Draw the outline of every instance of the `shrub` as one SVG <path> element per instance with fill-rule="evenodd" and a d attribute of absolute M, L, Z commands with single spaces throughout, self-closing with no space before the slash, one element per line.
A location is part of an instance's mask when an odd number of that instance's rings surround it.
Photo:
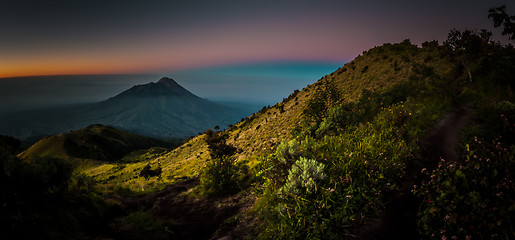
<path fill-rule="evenodd" d="M 200 183 L 201 189 L 205 195 L 222 195 L 232 193 L 239 189 L 238 188 L 237 180 L 239 179 L 238 169 L 234 161 L 234 157 L 221 157 L 223 158 L 209 160 L 201 171 L 200 176 Z"/>
<path fill-rule="evenodd" d="M 313 159 L 303 158 L 305 157 L 300 157 L 291 168 L 288 173 L 288 177 L 285 184 L 279 192 L 285 194 L 304 195 L 308 195 L 317 192 L 317 182 L 325 179 L 326 175 L 324 172 L 324 164 L 320 163 Z"/>
<path fill-rule="evenodd" d="M 515 146 L 509 148 L 499 140 L 487 141 L 475 137 L 468 147 L 464 158 L 457 161 L 447 161 L 442 159 L 435 170 L 431 172 L 426 172 L 427 178 L 419 189 L 413 189 L 423 202 L 418 214 L 420 231 L 424 235 L 434 238 L 450 239 L 454 237 L 461 239 L 511 239 L 515 237 L 512 227 L 515 222 L 515 187 L 512 175 L 515 171 Z"/>
<path fill-rule="evenodd" d="M 205 132 L 206 136 L 205 140 L 208 145 L 208 147 L 210 151 L 210 155 L 212 159 L 220 158 L 224 156 L 230 156 L 234 154 L 237 149 L 233 146 L 226 144 L 225 141 L 228 136 L 225 134 L 215 132 L 209 129 Z"/>
<path fill-rule="evenodd" d="M 139 174 L 140 177 L 144 177 L 144 178 L 148 179 L 151 177 L 156 177 L 154 176 L 161 177 L 162 169 L 159 164 L 158 166 L 154 171 L 153 169 L 152 171 L 151 166 L 149 162 L 141 171 Z"/>

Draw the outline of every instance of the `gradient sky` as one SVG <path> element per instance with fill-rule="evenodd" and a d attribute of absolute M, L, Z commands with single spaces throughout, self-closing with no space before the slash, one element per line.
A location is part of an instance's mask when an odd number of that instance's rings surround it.
<path fill-rule="evenodd" d="M 492 29 L 492 22 L 486 17 L 489 8 L 507 4 L 509 13 L 514 13 L 515 4 L 506 0 L 435 0 L 431 1 L 403 0 L 398 1 L 372 0 L 349 1 L 337 0 L 267 0 L 251 1 L 237 0 L 197 1 L 193 0 L 113 1 L 81 0 L 69 1 L 1 0 L 0 5 L 0 77 L 72 74 L 135 73 L 161 73 L 243 62 L 296 61 L 344 62 L 352 59 L 363 51 L 386 42 L 399 42 L 407 38 L 418 44 L 427 40 L 445 40 L 450 29 L 478 29 L 483 28 Z"/>

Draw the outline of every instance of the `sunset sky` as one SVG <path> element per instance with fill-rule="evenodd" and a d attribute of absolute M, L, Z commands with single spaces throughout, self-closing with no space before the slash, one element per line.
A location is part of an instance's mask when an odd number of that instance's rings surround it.
<path fill-rule="evenodd" d="M 301 61 L 342 63 L 352 59 L 363 51 L 386 42 L 399 42 L 407 38 L 418 44 L 427 40 L 445 40 L 450 29 L 478 29 L 482 28 L 493 29 L 491 20 L 486 17 L 489 8 L 508 3 L 508 12 L 513 13 L 514 3 L 498 0 L 465 0 L 452 1 L 444 0 L 424 1 L 404 0 L 400 1 L 366 0 L 359 1 L 323 0 L 196 1 L 192 0 L 157 1 L 103 1 L 89 0 L 65 1 L 3 0 L 0 4 L 0 77 L 73 74 L 138 73 L 158 74 L 204 67 L 240 63 L 276 61 Z"/>

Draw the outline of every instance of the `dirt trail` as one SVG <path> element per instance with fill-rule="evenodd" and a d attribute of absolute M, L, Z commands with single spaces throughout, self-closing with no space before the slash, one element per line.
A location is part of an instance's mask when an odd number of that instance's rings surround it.
<path fill-rule="evenodd" d="M 423 142 L 423 148 L 422 153 L 423 159 L 409 168 L 406 182 L 401 187 L 399 191 L 393 195 L 392 200 L 388 203 L 384 212 L 375 220 L 366 226 L 359 230 L 357 238 L 360 239 L 419 239 L 416 222 L 416 214 L 420 204 L 419 200 L 411 192 L 413 184 L 420 184 L 421 178 L 420 173 L 422 168 L 433 169 L 441 158 L 449 160 L 454 160 L 458 157 L 455 148 L 459 140 L 459 134 L 462 128 L 466 125 L 473 113 L 471 110 L 465 107 L 456 107 L 453 111 L 447 114 L 433 129 Z"/>
<path fill-rule="evenodd" d="M 182 194 L 199 184 L 198 179 L 186 179 L 168 187 L 161 191 L 155 193 L 120 199 L 125 210 L 130 212 L 139 211 L 149 211 L 155 216 L 161 219 L 167 220 L 171 220 L 175 223 L 174 226 L 162 232 L 143 232 L 131 229 L 117 231 L 116 238 L 127 239 L 210 239 L 221 226 L 225 220 L 239 213 L 243 205 L 240 201 L 243 196 L 237 195 L 224 197 L 195 199 Z"/>

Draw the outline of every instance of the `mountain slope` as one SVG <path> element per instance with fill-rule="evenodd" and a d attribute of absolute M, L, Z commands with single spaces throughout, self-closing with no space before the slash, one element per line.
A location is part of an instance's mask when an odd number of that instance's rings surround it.
<path fill-rule="evenodd" d="M 65 159 L 84 159 L 91 160 L 112 161 L 119 162 L 124 156 L 133 151 L 141 149 L 147 149 L 153 147 L 164 146 L 163 142 L 116 129 L 112 127 L 95 124 L 79 130 L 70 131 L 69 133 L 53 136 L 45 137 L 23 152 L 18 155 L 23 159 L 29 159 L 35 157 L 53 157 Z"/>
<path fill-rule="evenodd" d="M 135 86 L 107 100 L 93 104 L 89 104 L 34 111 L 12 115 L 0 120 L 0 133 L 23 139 L 38 136 L 53 135 L 84 127 L 93 124 L 100 124 L 113 126 L 140 134 L 157 138 L 184 138 L 195 135 L 200 132 L 218 125 L 223 126 L 234 122 L 243 116 L 244 111 L 217 104 L 201 98 L 191 93 L 169 78 L 164 77 L 157 82 Z"/>
<path fill-rule="evenodd" d="M 364 90 L 375 92 L 383 92 L 387 91 L 397 84 L 408 82 L 410 77 L 418 71 L 414 66 L 422 65 L 435 70 L 435 74 L 446 75 L 453 71 L 452 66 L 448 59 L 439 55 L 435 49 L 419 48 L 407 42 L 400 44 L 389 44 L 371 49 L 331 74 L 325 76 L 315 83 L 292 95 L 274 106 L 252 115 L 246 122 L 236 125 L 236 128 L 229 132 L 228 142 L 243 150 L 242 158 L 258 153 L 269 152 L 262 150 L 269 149 L 283 140 L 289 139 L 293 130 L 300 127 L 304 124 L 310 124 L 306 120 L 306 111 L 312 102 L 318 99 L 324 103 L 322 111 L 334 106 L 346 103 L 358 101 Z M 331 99 L 329 92 L 333 92 L 338 97 Z"/>

